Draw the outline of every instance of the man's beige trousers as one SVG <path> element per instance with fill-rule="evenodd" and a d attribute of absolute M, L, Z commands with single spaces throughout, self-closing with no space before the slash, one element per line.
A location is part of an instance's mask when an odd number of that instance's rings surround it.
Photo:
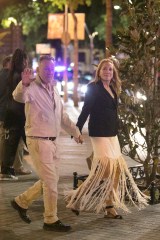
<path fill-rule="evenodd" d="M 59 160 L 57 148 L 56 144 L 56 140 L 54 141 L 46 140 L 35 138 L 31 138 L 27 137 L 27 146 L 35 168 L 35 170 L 40 179 L 40 180 L 36 182 L 36 183 L 23 193 L 15 198 L 16 202 L 23 208 L 27 209 L 29 205 L 43 194 L 44 206 L 44 222 L 47 223 L 52 223 L 58 220 L 57 213 L 57 196 L 58 198 L 57 186 L 59 178 Z"/>

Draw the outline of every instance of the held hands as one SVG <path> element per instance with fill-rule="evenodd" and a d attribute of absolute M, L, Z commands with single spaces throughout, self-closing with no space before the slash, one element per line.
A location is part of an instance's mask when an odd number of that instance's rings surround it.
<path fill-rule="evenodd" d="M 28 86 L 29 86 L 31 82 L 35 80 L 33 73 L 33 70 L 28 68 L 25 68 L 21 75 L 22 77 L 22 84 L 27 87 Z"/>
<path fill-rule="evenodd" d="M 80 136 L 77 138 L 74 137 L 74 139 L 77 143 L 81 143 L 82 144 L 84 140 L 83 139 L 82 135 L 78 135 Z"/>

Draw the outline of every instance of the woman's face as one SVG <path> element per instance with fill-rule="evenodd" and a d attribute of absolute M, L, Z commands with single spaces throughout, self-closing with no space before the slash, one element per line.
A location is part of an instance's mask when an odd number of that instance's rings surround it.
<path fill-rule="evenodd" d="M 102 81 L 111 81 L 111 80 L 113 77 L 113 64 L 109 62 L 104 62 L 101 67 L 99 72 L 99 76 Z"/>

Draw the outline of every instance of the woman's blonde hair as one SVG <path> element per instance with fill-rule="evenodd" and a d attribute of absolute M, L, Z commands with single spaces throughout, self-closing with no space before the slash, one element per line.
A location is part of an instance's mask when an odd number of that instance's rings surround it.
<path fill-rule="evenodd" d="M 101 79 L 99 74 L 102 67 L 104 63 L 111 63 L 113 66 L 113 78 L 110 83 L 110 84 L 113 88 L 117 95 L 119 95 L 121 91 L 121 80 L 119 76 L 118 71 L 115 64 L 114 65 L 114 61 L 110 58 L 106 58 L 106 59 L 101 60 L 99 64 L 98 65 L 95 75 L 95 77 L 94 82 L 96 83 L 101 80 Z"/>

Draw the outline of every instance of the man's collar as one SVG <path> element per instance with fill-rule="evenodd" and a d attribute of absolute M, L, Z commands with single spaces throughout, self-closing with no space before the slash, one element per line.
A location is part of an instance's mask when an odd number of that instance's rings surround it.
<path fill-rule="evenodd" d="M 48 85 L 53 86 L 54 88 L 54 84 L 53 83 L 49 83 L 47 84 L 43 83 L 41 77 L 37 74 L 36 78 L 36 82 L 42 86 L 44 87 L 42 88 L 48 88 Z"/>

